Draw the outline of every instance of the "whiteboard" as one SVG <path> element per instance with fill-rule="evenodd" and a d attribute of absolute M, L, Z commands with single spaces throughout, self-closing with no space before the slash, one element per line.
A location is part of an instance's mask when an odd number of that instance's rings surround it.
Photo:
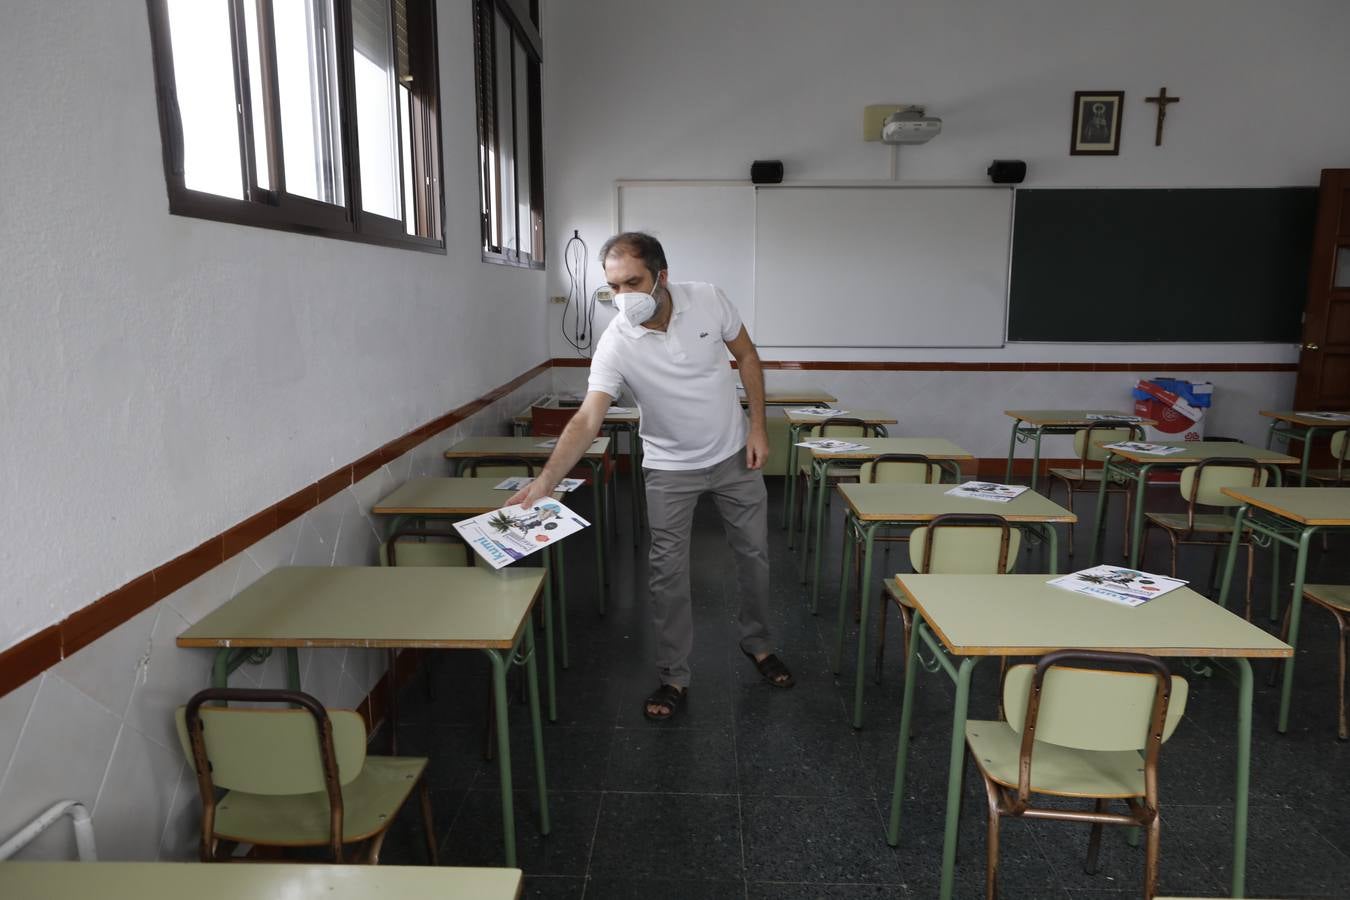
<path fill-rule="evenodd" d="M 1012 190 L 999 187 L 871 186 L 791 187 L 756 188 L 754 235 L 754 339 L 762 346 L 801 347 L 1001 347 L 1004 342 L 1012 217 Z"/>
<path fill-rule="evenodd" d="M 617 207 L 616 226 L 619 231 L 646 231 L 659 239 L 667 255 L 670 280 L 711 282 L 722 288 L 747 325 L 754 322 L 753 243 L 756 192 L 748 182 L 709 183 L 653 182 L 619 182 L 617 186 Z"/>

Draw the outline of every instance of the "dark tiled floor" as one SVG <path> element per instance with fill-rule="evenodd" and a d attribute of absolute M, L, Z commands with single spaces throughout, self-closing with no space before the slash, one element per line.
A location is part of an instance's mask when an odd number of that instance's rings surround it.
<path fill-rule="evenodd" d="M 687 707 L 670 723 L 650 723 L 641 716 L 642 700 L 657 683 L 650 661 L 644 561 L 624 539 L 614 547 L 608 615 L 596 615 L 589 539 L 568 548 L 572 668 L 558 675 L 558 721 L 545 727 L 552 834 L 539 836 L 527 711 L 517 702 L 510 715 L 519 855 L 529 898 L 832 898 L 931 897 L 937 892 L 953 688 L 947 678 L 921 673 L 903 831 L 898 849 L 884 843 L 899 713 L 899 627 L 891 628 L 884 682 L 867 686 L 865 730 L 850 729 L 851 679 L 830 674 L 838 562 L 838 522 L 830 539 L 820 617 L 809 614 L 809 598 L 777 523 L 781 485 L 771 478 L 771 538 L 780 646 L 799 683 L 788 692 L 764 684 L 735 647 L 736 578 L 714 509 L 706 501 L 696 520 L 693 587 L 696 616 L 694 679 Z M 1256 897 L 1346 897 L 1350 880 L 1350 748 L 1335 738 L 1335 629 L 1329 617 L 1314 608 L 1305 617 L 1290 733 L 1274 733 L 1279 691 L 1266 685 L 1267 666 L 1257 667 L 1247 894 Z M 431 700 L 421 679 L 408 687 L 401 706 L 403 752 L 430 755 L 436 825 L 445 864 L 498 865 L 502 862 L 497 764 L 482 757 L 488 705 L 486 660 L 471 654 L 443 654 L 430 667 Z M 1228 896 L 1235 689 L 1227 679 L 1189 676 L 1192 688 L 1187 717 L 1162 755 L 1163 843 L 1160 888 L 1165 895 Z M 1003 825 L 1001 883 L 1003 897 L 1107 898 L 1139 896 L 1143 853 L 1108 831 L 1096 876 L 1081 871 L 1088 831 L 1070 823 L 1013 821 Z M 973 771 L 966 778 L 956 896 L 983 897 L 984 796 Z M 425 861 L 419 818 L 406 810 L 385 846 L 386 863 Z M 1313 580 L 1350 579 L 1350 542 L 1340 541 L 1316 556 Z M 976 669 L 971 715 L 993 717 L 997 667 Z M 1183 551 L 1182 576 L 1206 584 L 1210 556 L 1200 548 Z M 1268 559 L 1258 560 L 1258 617 L 1265 627 Z M 1023 554 L 1020 571 L 1042 571 L 1041 549 Z M 1151 548 L 1151 567 L 1166 565 L 1160 537 Z M 904 568 L 902 548 L 877 573 Z M 1108 545 L 1119 548 L 1119 520 L 1113 512 Z M 1157 488 L 1150 503 L 1166 507 L 1169 489 Z M 1077 500 L 1079 516 L 1090 515 L 1093 499 Z M 628 524 L 626 494 L 620 500 L 620 527 Z M 856 645 L 850 633 L 844 657 L 850 661 Z"/>

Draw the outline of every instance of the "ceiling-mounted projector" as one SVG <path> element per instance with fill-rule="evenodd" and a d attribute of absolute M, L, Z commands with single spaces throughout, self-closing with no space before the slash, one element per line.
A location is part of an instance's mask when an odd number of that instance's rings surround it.
<path fill-rule="evenodd" d="M 923 144 L 941 132 L 942 122 L 940 118 L 926 115 L 925 106 L 903 106 L 885 118 L 881 132 L 881 142 L 889 144 Z"/>

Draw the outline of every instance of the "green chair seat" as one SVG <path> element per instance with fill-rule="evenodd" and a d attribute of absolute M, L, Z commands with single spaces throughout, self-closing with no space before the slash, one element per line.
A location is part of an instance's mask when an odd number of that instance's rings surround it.
<path fill-rule="evenodd" d="M 1195 514 L 1194 525 L 1190 530 L 1196 533 L 1217 533 L 1232 534 L 1234 521 L 1232 517 L 1222 514 Z M 1186 513 L 1160 513 L 1150 512 L 1145 514 L 1147 520 L 1171 531 L 1184 532 L 1188 530 L 1188 522 Z"/>
<path fill-rule="evenodd" d="M 1145 791 L 1143 758 L 1134 750 L 1108 751 L 1087 751 L 1061 747 L 1037 740 L 1032 749 L 1031 790 L 1036 793 L 1068 797 L 1113 798 L 1142 797 Z M 974 720 L 966 723 L 966 738 L 974 758 L 983 773 L 998 784 L 1016 790 L 1018 783 L 1018 771 L 1021 736 L 1007 722 Z"/>
<path fill-rule="evenodd" d="M 329 843 L 329 804 L 326 792 L 282 796 L 252 794 L 231 790 L 218 802 L 214 833 L 222 839 L 276 846 L 323 846 Z M 426 758 L 367 756 L 359 776 L 342 786 L 344 812 L 343 843 L 351 843 L 368 839 L 387 827 L 416 785 L 427 764 Z"/>
<path fill-rule="evenodd" d="M 1070 468 L 1052 467 L 1047 470 L 1051 475 L 1068 481 L 1082 483 L 1100 483 L 1105 469 L 1088 469 Z M 1124 485 L 1123 475 L 1111 478 L 1110 484 L 1117 485 Z"/>
<path fill-rule="evenodd" d="M 400 540 L 395 551 L 397 565 L 401 567 L 466 567 L 472 565 L 473 560 L 466 545 L 457 540 L 445 541 L 428 541 Z M 382 566 L 388 566 L 388 543 L 382 543 L 379 548 L 379 561 Z M 453 534 L 446 533 L 448 538 L 455 538 Z"/>
<path fill-rule="evenodd" d="M 1304 595 L 1316 602 L 1327 607 L 1350 613 L 1350 585 L 1316 584 L 1304 586 Z"/>

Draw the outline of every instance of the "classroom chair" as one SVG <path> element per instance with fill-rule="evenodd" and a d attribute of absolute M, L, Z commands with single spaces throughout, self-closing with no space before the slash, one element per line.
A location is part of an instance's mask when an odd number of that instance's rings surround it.
<path fill-rule="evenodd" d="M 1350 739 L 1350 725 L 1347 718 L 1347 657 L 1350 652 L 1350 586 L 1340 585 L 1318 584 L 1304 586 L 1303 598 L 1324 609 L 1332 615 L 1337 625 L 1338 659 L 1338 677 L 1337 681 L 1338 703 L 1338 738 L 1343 741 Z M 1288 643 L 1292 604 L 1285 609 L 1281 639 Z"/>
<path fill-rule="evenodd" d="M 909 536 L 909 555 L 912 568 L 916 574 L 1007 574 L 1015 568 L 1022 533 L 1001 516 L 993 514 L 949 513 L 934 517 L 928 525 L 915 528 Z M 902 660 L 907 658 L 912 631 L 913 606 L 908 597 L 887 578 L 886 591 L 891 601 L 898 608 L 902 623 Z M 875 678 L 880 683 L 883 670 L 888 608 L 891 604 L 883 602 L 879 604 L 878 643 Z"/>
<path fill-rule="evenodd" d="M 434 567 L 439 566 L 462 567 L 474 565 L 476 557 L 456 532 L 416 527 L 401 527 L 379 546 L 378 553 L 380 566 Z"/>
<path fill-rule="evenodd" d="M 196 774 L 202 807 L 200 857 L 203 862 L 234 860 L 228 853 L 221 854 L 221 841 L 277 847 L 327 847 L 335 864 L 347 861 L 346 846 L 367 841 L 361 862 L 377 864 L 385 835 L 414 788 L 419 788 L 427 849 L 432 866 L 437 864 L 436 843 L 425 776 L 426 757 L 367 756 L 367 726 L 356 710 L 327 710 L 313 697 L 300 691 L 228 688 L 212 688 L 198 692 L 175 714 L 180 743 Z M 280 709 L 204 705 L 215 701 L 291 705 Z"/>
<path fill-rule="evenodd" d="M 1054 484 L 1063 484 L 1066 494 L 1066 506 L 1072 511 L 1075 494 L 1081 492 L 1097 493 L 1104 474 L 1102 464 L 1107 454 L 1098 444 L 1144 439 L 1144 429 L 1137 423 L 1113 420 L 1102 420 L 1076 431 L 1073 436 L 1074 453 L 1078 460 L 1078 467 L 1049 467 L 1048 472 L 1051 478 L 1046 490 L 1047 498 L 1052 499 Z M 1120 494 L 1124 496 L 1125 552 L 1128 556 L 1129 527 L 1132 497 L 1124 478 L 1107 483 L 1107 501 L 1112 494 Z M 1076 525 L 1072 524 L 1068 527 L 1068 553 L 1071 558 L 1075 554 L 1074 537 Z"/>
<path fill-rule="evenodd" d="M 826 437 L 840 439 L 855 439 L 880 436 L 883 432 L 883 426 L 870 425 L 855 417 L 838 416 L 828 418 L 816 425 L 812 425 L 802 433 L 801 441 Z M 809 553 L 808 542 L 811 511 L 811 452 L 798 453 L 797 472 L 790 475 L 801 479 L 803 489 L 795 492 L 794 498 L 801 498 L 801 519 L 803 534 L 803 557 Z M 825 483 L 821 489 L 826 491 L 825 498 L 827 504 L 830 497 L 829 487 L 842 482 L 857 480 L 860 467 L 856 462 L 839 461 L 827 465 Z M 797 510 L 789 510 L 789 529 L 795 529 Z"/>
<path fill-rule="evenodd" d="M 536 465 L 537 461 L 525 458 L 496 458 L 494 459 L 475 459 L 469 460 L 463 471 L 464 476 L 475 477 L 494 477 L 503 478 L 515 476 L 525 476 L 533 478 L 536 473 Z M 537 466 L 542 468 L 542 462 Z"/>
<path fill-rule="evenodd" d="M 988 808 L 986 899 L 998 897 L 999 828 L 1003 817 L 1046 819 L 1092 823 L 1084 871 L 1095 874 L 1103 824 L 1132 826 L 1146 829 L 1144 898 L 1151 900 L 1155 897 L 1160 840 L 1160 825 L 1157 768 L 1161 745 L 1171 737 L 1185 710 L 1189 684 L 1182 678 L 1170 674 L 1161 660 L 1144 654 L 1063 649 L 1044 656 L 1034 664 L 1015 665 L 1008 671 L 1003 688 L 1004 721 L 967 721 L 966 744 L 984 782 Z M 1095 800 L 1093 811 L 1032 805 L 1032 794 Z M 1110 800 L 1124 800 L 1126 812 L 1109 812 Z M 1117 671 L 1120 665 L 1141 671 Z"/>
<path fill-rule="evenodd" d="M 887 453 L 863 463 L 859 470 L 859 484 L 935 484 L 942 480 L 942 467 L 922 454 Z M 883 542 L 885 558 L 889 557 L 890 543 L 909 541 L 909 530 L 881 529 L 874 540 Z M 854 533 L 854 562 L 853 577 L 855 586 L 861 584 L 862 557 L 861 536 Z M 855 606 L 855 622 L 858 611 Z"/>
<path fill-rule="evenodd" d="M 1310 469 L 1307 474 L 1309 479 L 1325 486 L 1345 486 L 1350 485 L 1350 471 L 1347 471 L 1346 463 L 1350 456 L 1350 431 L 1343 430 L 1332 433 L 1330 441 L 1330 450 L 1335 464 L 1333 468 L 1323 469 Z"/>
<path fill-rule="evenodd" d="M 1162 528 L 1168 536 L 1171 549 L 1170 575 L 1175 578 L 1177 574 L 1178 549 L 1180 545 L 1205 545 L 1216 548 L 1210 582 L 1215 582 L 1220 558 L 1229 544 L 1234 525 L 1234 517 L 1226 512 L 1210 513 L 1200 511 L 1200 506 L 1231 510 L 1242 503 L 1222 493 L 1221 488 L 1265 486 L 1269 472 L 1259 463 L 1249 459 L 1215 457 L 1181 470 L 1178 487 L 1187 504 L 1186 513 L 1165 513 L 1149 512 L 1145 514 L 1145 526 L 1139 550 L 1139 568 L 1143 570 L 1150 528 Z M 1240 538 L 1247 550 L 1245 617 L 1251 619 L 1252 586 L 1254 567 L 1254 546 L 1248 532 Z"/>

